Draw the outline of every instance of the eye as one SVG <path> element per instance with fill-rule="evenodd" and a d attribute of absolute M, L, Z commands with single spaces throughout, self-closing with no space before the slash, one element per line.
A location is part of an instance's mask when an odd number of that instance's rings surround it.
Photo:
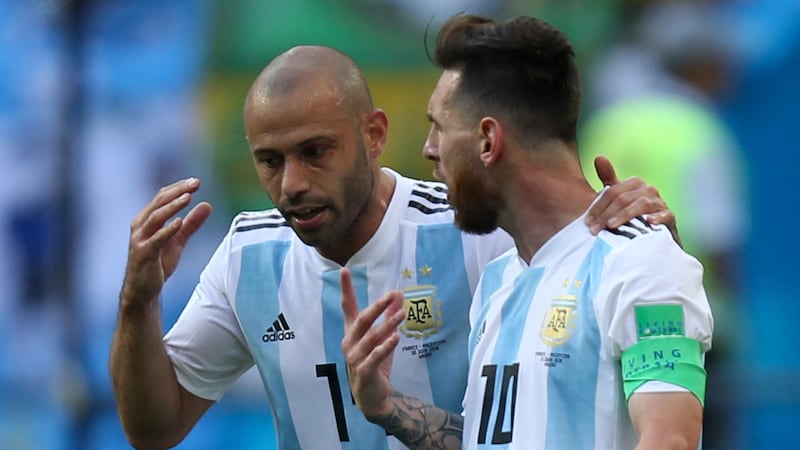
<path fill-rule="evenodd" d="M 321 157 L 324 153 L 324 149 L 319 146 L 311 146 L 313 147 L 306 148 L 303 153 L 304 157 L 308 158 L 309 159 L 315 159 Z"/>
<path fill-rule="evenodd" d="M 259 165 L 263 165 L 267 168 L 272 169 L 279 167 L 282 162 L 282 157 L 276 154 L 264 152 L 259 152 L 256 156 L 256 160 Z"/>
<path fill-rule="evenodd" d="M 333 148 L 333 145 L 321 143 L 316 143 L 316 144 L 307 146 L 303 148 L 302 153 L 302 157 L 307 161 L 318 161 L 324 158 L 330 149 Z"/>

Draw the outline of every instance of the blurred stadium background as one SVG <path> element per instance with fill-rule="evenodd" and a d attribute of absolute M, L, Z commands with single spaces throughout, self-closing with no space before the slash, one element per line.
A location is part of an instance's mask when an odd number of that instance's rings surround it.
<path fill-rule="evenodd" d="M 198 196 L 215 204 L 214 217 L 193 242 L 163 296 L 165 327 L 177 317 L 203 266 L 237 211 L 270 206 L 255 177 L 242 131 L 241 104 L 250 83 L 270 59 L 295 44 L 325 44 L 351 55 L 366 73 L 376 105 L 388 111 L 391 137 L 382 162 L 408 175 L 429 178 L 432 169 L 419 153 L 427 132 L 426 101 L 438 75 L 425 56 L 425 31 L 430 42 L 442 20 L 459 11 L 485 13 L 500 19 L 522 14 L 540 16 L 565 30 L 575 44 L 585 80 L 585 120 L 600 106 L 597 77 L 608 52 L 628 36 L 631 17 L 659 1 L 635 0 L 232 0 L 0 0 L 0 223 L 0 443 L 2 449 L 129 449 L 117 419 L 107 373 L 107 356 L 127 250 L 128 223 L 161 185 L 192 174 L 205 182 Z M 713 13 L 717 42 L 725 42 L 727 90 L 707 100 L 708 107 L 728 126 L 737 144 L 746 174 L 732 181 L 741 191 L 742 221 L 735 274 L 729 286 L 732 302 L 722 307 L 718 320 L 725 357 L 715 364 L 709 385 L 714 440 L 707 439 L 706 449 L 795 449 L 795 429 L 800 420 L 800 297 L 797 286 L 800 239 L 790 230 L 800 219 L 800 208 L 792 193 L 800 164 L 797 142 L 797 111 L 800 106 L 800 3 L 795 0 L 708 0 L 701 3 Z M 179 449 L 274 449 L 271 420 L 258 377 L 249 372 L 201 421 Z M 675 207 L 679 224 L 692 220 L 690 211 Z M 671 49 L 689 52 L 698 41 L 682 41 Z M 632 79 L 617 78 L 624 87 L 636 82 Z M 672 206 L 683 201 L 666 198 Z"/>

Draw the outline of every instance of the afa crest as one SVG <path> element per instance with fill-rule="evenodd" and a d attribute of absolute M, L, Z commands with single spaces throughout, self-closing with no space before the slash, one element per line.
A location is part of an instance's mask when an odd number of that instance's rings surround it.
<path fill-rule="evenodd" d="M 543 342 L 551 346 L 559 346 L 565 344 L 572 336 L 577 320 L 577 300 L 575 296 L 571 295 L 564 295 L 556 297 L 551 301 L 550 308 L 545 314 L 540 331 L 540 336 Z"/>
<path fill-rule="evenodd" d="M 405 288 L 403 291 L 404 296 L 403 307 L 406 313 L 406 320 L 400 325 L 399 329 L 404 335 L 414 338 L 421 339 L 437 333 L 443 324 L 441 306 L 441 301 L 436 298 L 436 287 L 432 285 L 421 285 Z"/>

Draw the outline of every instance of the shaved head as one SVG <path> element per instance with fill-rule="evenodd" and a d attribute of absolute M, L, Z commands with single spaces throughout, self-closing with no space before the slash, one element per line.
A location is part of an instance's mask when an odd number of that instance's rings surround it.
<path fill-rule="evenodd" d="M 381 171 L 377 158 L 385 147 L 388 122 L 384 112 L 373 107 L 370 93 L 362 73 L 352 59 L 335 49 L 321 46 L 299 46 L 277 56 L 263 69 L 250 88 L 244 106 L 244 131 L 261 183 L 277 208 L 303 242 L 317 248 L 323 256 L 344 264 L 368 240 L 382 220 L 384 207 L 392 193 L 394 179 Z"/>
<path fill-rule="evenodd" d="M 366 82 L 360 70 L 351 58 L 335 49 L 323 46 L 298 46 L 290 49 L 274 58 L 262 71 L 249 90 L 244 109 L 264 107 L 270 102 L 302 90 L 312 103 L 318 95 L 331 95 L 337 107 L 358 115 L 370 112 L 373 108 L 371 95 Z"/>

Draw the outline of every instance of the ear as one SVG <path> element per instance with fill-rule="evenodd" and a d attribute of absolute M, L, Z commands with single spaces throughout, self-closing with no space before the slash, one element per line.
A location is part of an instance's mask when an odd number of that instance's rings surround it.
<path fill-rule="evenodd" d="M 370 156 L 376 158 L 382 153 L 386 145 L 388 134 L 388 118 L 385 112 L 381 109 L 376 109 L 365 116 L 364 123 L 365 143 Z"/>
<path fill-rule="evenodd" d="M 480 122 L 479 127 L 479 131 L 481 138 L 481 144 L 480 157 L 485 166 L 488 167 L 496 163 L 500 158 L 504 149 L 504 132 L 500 123 L 494 117 L 484 117 Z"/>

